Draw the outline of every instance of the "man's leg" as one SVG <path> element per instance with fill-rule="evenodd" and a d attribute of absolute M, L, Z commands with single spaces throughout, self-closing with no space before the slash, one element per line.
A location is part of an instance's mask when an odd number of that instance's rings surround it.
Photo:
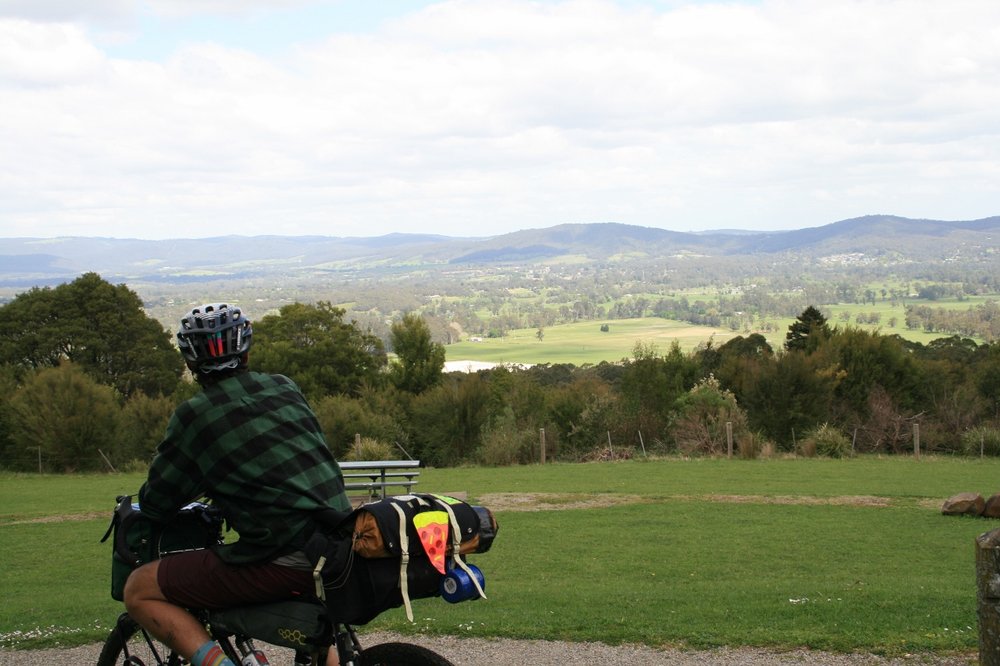
<path fill-rule="evenodd" d="M 167 601 L 162 592 L 157 581 L 157 574 L 160 561 L 158 560 L 144 565 L 132 572 L 127 581 L 124 591 L 124 602 L 129 615 L 141 626 L 189 660 L 204 645 L 211 640 L 204 626 L 193 616 L 184 609 Z"/>

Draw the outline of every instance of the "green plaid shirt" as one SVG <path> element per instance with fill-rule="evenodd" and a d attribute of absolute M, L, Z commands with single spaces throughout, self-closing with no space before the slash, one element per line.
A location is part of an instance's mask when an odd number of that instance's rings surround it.
<path fill-rule="evenodd" d="M 220 557 L 233 564 L 263 561 L 297 550 L 311 533 L 313 512 L 324 508 L 349 511 L 341 470 L 326 444 L 317 419 L 294 382 L 283 376 L 249 372 L 221 380 L 179 406 L 172 416 L 139 496 L 141 511 L 157 522 L 168 521 L 177 510 L 194 500 L 207 496 L 223 512 L 229 526 L 239 534 L 239 541 L 219 548 Z"/>

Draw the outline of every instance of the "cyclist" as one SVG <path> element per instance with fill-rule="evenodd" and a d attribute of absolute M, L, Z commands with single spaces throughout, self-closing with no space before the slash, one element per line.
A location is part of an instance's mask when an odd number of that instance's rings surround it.
<path fill-rule="evenodd" d="M 125 608 L 136 622 L 197 666 L 230 666 L 231 662 L 187 608 L 217 609 L 312 595 L 314 586 L 310 565 L 301 549 L 314 529 L 318 510 L 349 511 L 341 471 L 326 443 L 317 420 L 297 386 L 287 377 L 249 371 L 248 356 L 252 341 L 252 327 L 239 308 L 219 303 L 196 307 L 181 319 L 177 340 L 181 353 L 203 390 L 175 409 L 138 497 L 142 512 L 156 522 L 166 522 L 187 503 L 206 496 L 219 509 L 240 538 L 219 548 L 175 554 L 139 567 L 128 579 L 124 593 Z"/>

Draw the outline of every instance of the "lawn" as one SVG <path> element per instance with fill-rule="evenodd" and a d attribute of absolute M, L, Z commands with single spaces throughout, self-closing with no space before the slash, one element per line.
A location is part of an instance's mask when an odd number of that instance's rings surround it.
<path fill-rule="evenodd" d="M 415 601 L 416 623 L 410 626 L 400 609 L 387 612 L 373 624 L 396 631 L 697 647 L 750 645 L 780 648 L 799 646 L 848 652 L 871 651 L 885 654 L 974 652 L 977 644 L 974 539 L 1000 523 L 940 515 L 942 499 L 964 490 L 992 495 L 1000 475 L 1000 460 L 862 457 L 848 460 L 794 459 L 757 460 L 685 459 L 491 468 L 422 469 L 421 490 L 466 491 L 473 500 L 495 508 L 501 529 L 492 550 L 471 560 L 485 572 L 489 600 L 451 605 L 435 598 Z M 142 477 L 135 475 L 50 476 L 0 475 L 0 586 L 5 600 L 0 613 L 0 646 L 69 645 L 100 640 L 122 607 L 108 597 L 110 547 L 100 543 L 116 493 L 134 491 Z"/>

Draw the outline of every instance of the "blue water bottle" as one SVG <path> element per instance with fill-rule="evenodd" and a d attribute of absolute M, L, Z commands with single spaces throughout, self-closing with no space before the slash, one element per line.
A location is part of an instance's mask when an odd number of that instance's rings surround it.
<path fill-rule="evenodd" d="M 445 575 L 440 584 L 441 596 L 450 603 L 457 603 L 462 601 L 478 599 L 480 595 L 468 572 L 460 568 L 454 568 Z M 485 579 L 480 569 L 474 565 L 467 565 L 484 591 L 485 589 Z"/>

